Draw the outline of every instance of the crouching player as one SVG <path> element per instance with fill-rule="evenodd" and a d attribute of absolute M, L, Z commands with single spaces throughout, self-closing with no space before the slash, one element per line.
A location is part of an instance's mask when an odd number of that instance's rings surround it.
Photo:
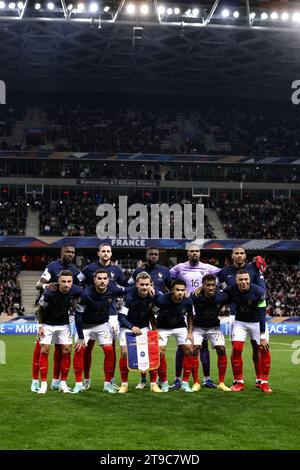
<path fill-rule="evenodd" d="M 188 383 L 188 379 L 191 372 L 192 365 L 193 343 L 192 326 L 193 316 L 192 309 L 193 305 L 191 297 L 186 297 L 186 284 L 184 280 L 179 279 L 173 281 L 171 285 L 171 292 L 160 296 L 155 301 L 156 306 L 160 309 L 156 321 L 160 339 L 159 343 L 160 347 L 160 365 L 158 373 L 161 380 L 161 387 L 163 392 L 169 392 L 169 386 L 167 378 L 166 347 L 170 336 L 176 337 L 177 346 L 182 346 L 184 354 L 183 367 L 183 379 L 181 389 L 185 392 L 193 392 Z M 185 317 L 187 317 L 187 327 L 185 321 Z"/>
<path fill-rule="evenodd" d="M 228 303 L 228 295 L 217 289 L 217 285 L 216 276 L 212 274 L 206 274 L 202 280 L 202 287 L 192 294 L 192 298 L 194 306 L 195 314 L 193 318 L 193 336 L 194 342 L 192 370 L 194 381 L 193 390 L 196 391 L 200 390 L 200 383 L 198 374 L 199 366 L 199 350 L 202 344 L 204 337 L 211 341 L 212 346 L 216 349 L 218 358 L 217 363 L 219 375 L 219 383 L 216 387 L 223 391 L 232 391 L 224 383 L 227 366 L 227 357 L 225 347 L 225 339 L 220 327 L 220 322 L 218 317 L 223 306 Z"/>
<path fill-rule="evenodd" d="M 250 282 L 250 277 L 247 271 L 242 269 L 237 272 L 236 277 L 236 286 L 228 287 L 224 290 L 229 296 L 229 300 L 236 305 L 236 314 L 232 332 L 232 341 L 233 345 L 232 354 L 232 365 L 234 378 L 234 382 L 231 388 L 235 393 L 244 390 L 243 370 L 242 351 L 248 335 L 251 341 L 255 341 L 256 347 L 260 358 L 259 362 L 260 382 L 259 388 L 264 392 L 269 393 L 273 393 L 268 384 L 268 380 L 270 369 L 271 359 L 269 350 L 268 333 L 266 330 L 265 313 L 266 302 L 264 290 L 260 287 Z"/>
<path fill-rule="evenodd" d="M 82 289 L 78 286 L 73 285 L 73 273 L 67 270 L 63 270 L 60 274 L 58 280 L 58 288 L 56 291 L 46 290 L 40 299 L 38 308 L 36 313 L 39 323 L 38 332 L 41 348 L 39 365 L 41 378 L 41 386 L 38 393 L 43 394 L 47 392 L 48 357 L 51 343 L 59 344 L 62 348 L 61 375 L 61 380 L 59 390 L 65 393 L 69 393 L 70 391 L 66 383 L 71 361 L 72 337 L 69 321 L 69 309 L 74 306 L 76 299 L 80 297 Z"/>
<path fill-rule="evenodd" d="M 127 359 L 126 332 L 130 331 L 136 335 L 140 335 L 149 330 L 149 322 L 154 330 L 156 329 L 155 318 L 154 319 L 153 308 L 154 304 L 153 297 L 150 297 L 149 290 L 151 288 L 152 284 L 151 276 L 146 272 L 140 272 L 136 278 L 136 287 L 133 287 L 129 293 L 125 297 L 124 304 L 119 312 L 120 334 L 119 340 L 121 349 L 120 364 L 120 369 L 122 384 L 119 393 L 128 393 L 128 374 Z M 156 383 L 157 379 L 157 370 L 150 370 L 150 390 L 153 392 L 163 392 Z"/>

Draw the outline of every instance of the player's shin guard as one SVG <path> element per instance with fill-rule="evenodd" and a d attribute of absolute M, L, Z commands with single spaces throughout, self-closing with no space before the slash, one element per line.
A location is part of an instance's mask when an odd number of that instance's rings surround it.
<path fill-rule="evenodd" d="M 67 352 L 69 353 L 62 353 L 61 368 L 61 381 L 66 381 L 69 372 L 71 361 L 71 352 Z"/>
<path fill-rule="evenodd" d="M 47 381 L 48 369 L 48 351 L 47 353 L 41 352 L 40 355 L 39 365 L 41 380 L 42 382 L 46 382 Z"/>
<path fill-rule="evenodd" d="M 253 362 L 256 374 L 256 379 L 260 380 L 260 354 L 258 348 L 257 350 L 253 350 L 252 357 Z"/>
<path fill-rule="evenodd" d="M 125 357 L 121 356 L 119 361 L 120 371 L 122 383 L 124 383 L 128 382 L 128 372 L 127 361 L 127 357 Z"/>
<path fill-rule="evenodd" d="M 113 377 L 113 370 L 114 358 L 113 349 L 112 345 L 105 345 L 103 346 L 104 356 L 104 366 L 105 382 L 110 382 Z"/>
<path fill-rule="evenodd" d="M 238 380 L 243 380 L 243 368 L 242 353 L 244 345 L 244 342 L 238 341 L 234 341 L 233 344 L 232 354 L 231 358 L 233 373 L 234 379 L 240 381 Z"/>
<path fill-rule="evenodd" d="M 226 372 L 227 366 L 227 355 L 225 354 L 218 356 L 218 358 L 217 363 L 219 375 L 219 383 L 224 383 L 225 379 Z"/>
<path fill-rule="evenodd" d="M 55 344 L 53 362 L 53 379 L 59 380 L 61 371 L 62 355 L 62 350 L 61 345 Z"/>
<path fill-rule="evenodd" d="M 113 359 L 114 357 L 113 366 L 113 373 L 112 377 L 114 377 L 115 373 L 116 363 L 117 359 L 116 350 L 116 344 L 114 339 L 112 344 L 113 350 Z"/>
<path fill-rule="evenodd" d="M 175 358 L 175 376 L 177 377 L 181 377 L 183 365 L 184 355 L 184 353 L 181 347 L 177 347 Z"/>
<path fill-rule="evenodd" d="M 38 380 L 39 378 L 39 373 L 40 369 L 39 368 L 40 354 L 40 350 L 41 350 L 39 341 L 37 340 L 35 344 L 32 361 L 32 379 L 34 380 Z"/>
<path fill-rule="evenodd" d="M 167 366 L 166 359 L 164 354 L 160 354 L 160 365 L 158 371 L 159 378 L 160 378 L 162 382 L 166 382 L 167 380 Z"/>
<path fill-rule="evenodd" d="M 84 351 L 84 367 L 84 376 L 87 381 L 90 377 L 90 372 L 92 360 L 92 352 L 95 344 L 95 340 L 89 340 L 87 345 Z"/>
<path fill-rule="evenodd" d="M 150 383 L 153 384 L 157 382 L 157 369 L 153 370 L 151 370 L 149 371 L 150 379 Z"/>
<path fill-rule="evenodd" d="M 189 355 L 185 355 L 184 357 L 183 364 L 183 382 L 187 382 L 189 381 L 189 377 L 192 371 L 193 360 L 193 356 Z"/>
<path fill-rule="evenodd" d="M 77 383 L 82 382 L 83 365 L 84 357 L 84 349 L 82 348 L 78 351 L 75 350 L 73 358 L 73 366 L 75 377 L 76 384 Z"/>
<path fill-rule="evenodd" d="M 204 377 L 209 377 L 210 375 L 210 357 L 208 347 L 208 343 L 206 339 L 204 339 L 201 347 L 200 354 L 200 358 L 202 365 L 203 373 Z"/>
<path fill-rule="evenodd" d="M 197 356 L 192 356 L 192 374 L 194 382 L 195 383 L 200 383 L 199 372 L 199 358 L 197 353 Z"/>
<path fill-rule="evenodd" d="M 261 348 L 260 353 L 260 377 L 259 375 L 260 380 L 264 381 L 268 381 L 270 371 L 271 359 L 270 352 L 265 350 Z"/>

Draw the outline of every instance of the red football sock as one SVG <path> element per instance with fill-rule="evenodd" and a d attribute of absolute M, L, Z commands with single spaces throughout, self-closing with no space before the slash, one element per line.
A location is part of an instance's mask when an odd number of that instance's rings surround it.
<path fill-rule="evenodd" d="M 243 380 L 243 366 L 242 353 L 244 345 L 244 342 L 238 341 L 233 341 L 233 346 L 231 360 L 232 364 L 233 374 L 235 380 Z"/>
<path fill-rule="evenodd" d="M 160 354 L 160 365 L 158 370 L 158 374 L 162 382 L 166 382 L 167 380 L 167 366 L 166 359 L 164 354 Z"/>
<path fill-rule="evenodd" d="M 53 379 L 59 379 L 61 371 L 62 355 L 62 350 L 61 345 L 55 344 L 54 353 L 53 372 Z"/>
<path fill-rule="evenodd" d="M 84 348 L 81 348 L 79 351 L 75 350 L 73 358 L 73 367 L 75 375 L 75 378 L 76 382 L 82 382 L 83 364 L 84 352 Z"/>
<path fill-rule="evenodd" d="M 184 357 L 183 364 L 183 375 L 182 380 L 186 382 L 188 382 L 190 374 L 191 374 L 192 370 L 193 361 L 193 357 L 189 355 L 185 355 Z"/>
<path fill-rule="evenodd" d="M 120 358 L 119 362 L 121 378 L 122 382 L 128 382 L 128 375 L 129 371 L 127 365 L 127 358 L 125 357 L 120 356 Z"/>
<path fill-rule="evenodd" d="M 227 366 L 227 355 L 226 354 L 218 356 L 217 364 L 219 373 L 219 383 L 223 383 L 225 379 L 225 377 Z"/>
<path fill-rule="evenodd" d="M 105 381 L 108 382 L 113 378 L 113 368 L 114 360 L 113 349 L 112 345 L 105 345 L 103 346 L 104 356 L 104 367 Z"/>
<path fill-rule="evenodd" d="M 61 368 L 61 380 L 66 382 L 69 371 L 71 362 L 71 354 L 70 352 L 68 353 L 62 353 Z"/>
<path fill-rule="evenodd" d="M 90 377 L 90 372 L 92 360 L 92 352 L 95 344 L 95 340 L 89 340 L 87 345 L 84 351 L 84 376 L 87 381 Z"/>
<path fill-rule="evenodd" d="M 260 351 L 260 377 L 259 375 L 260 380 L 264 381 L 268 381 L 270 371 L 271 359 L 270 352 L 265 350 L 261 348 Z"/>
<path fill-rule="evenodd" d="M 40 350 L 41 350 L 39 341 L 37 340 L 35 344 L 32 361 L 32 379 L 37 380 L 39 379 L 39 372 Z"/>
<path fill-rule="evenodd" d="M 152 383 L 156 383 L 157 381 L 157 369 L 153 370 L 150 370 L 149 372 L 150 378 L 150 382 Z M 146 375 L 145 373 L 144 375 Z"/>
<path fill-rule="evenodd" d="M 146 379 L 146 373 L 141 373 L 140 376 L 141 374 L 141 379 L 147 380 Z"/>
<path fill-rule="evenodd" d="M 41 352 L 40 355 L 39 367 L 40 369 L 41 381 L 47 381 L 48 369 L 48 357 L 49 353 L 48 352 L 46 353 Z"/>
<path fill-rule="evenodd" d="M 197 353 L 197 356 L 192 356 L 192 372 L 194 383 L 200 383 L 199 372 L 199 357 Z"/>

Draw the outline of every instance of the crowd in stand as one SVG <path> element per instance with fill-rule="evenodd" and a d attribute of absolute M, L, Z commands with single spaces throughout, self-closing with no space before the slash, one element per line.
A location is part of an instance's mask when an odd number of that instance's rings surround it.
<path fill-rule="evenodd" d="M 24 314 L 24 307 L 22 307 L 21 291 L 18 279 L 19 268 L 19 264 L 12 258 L 0 258 L 0 314 L 4 314 L 13 315 L 13 314 L 22 315 Z"/>
<path fill-rule="evenodd" d="M 266 239 L 300 239 L 300 214 L 299 210 L 300 196 L 288 200 L 284 199 L 275 200 L 261 199 L 238 200 L 231 201 L 227 199 L 218 201 L 215 205 L 215 209 L 223 225 L 225 232 L 229 238 Z"/>
<path fill-rule="evenodd" d="M 26 202 L 22 200 L 21 200 L 11 202 L 7 201 L 0 201 L 0 236 L 5 236 L 9 235 L 16 236 L 21 236 L 25 235 L 26 226 L 27 208 Z"/>
<path fill-rule="evenodd" d="M 271 266 L 268 268 L 266 277 L 267 281 L 267 310 L 270 316 L 299 316 L 300 312 L 300 271 L 299 266 L 282 265 L 280 266 Z"/>
<path fill-rule="evenodd" d="M 51 150 L 85 152 L 144 153 L 201 154 L 239 155 L 258 157 L 298 156 L 300 144 L 300 133 L 299 116 L 291 111 L 271 112 L 267 103 L 263 111 L 259 110 L 253 111 L 248 107 L 194 105 L 194 106 L 172 106 L 142 104 L 138 106 L 107 103 L 90 108 L 79 105 L 58 105 L 41 108 L 42 119 L 39 139 L 36 142 Z M 3 109 L 0 114 L 0 148 L 4 150 L 20 148 L 20 143 L 11 141 L 13 127 L 25 113 L 24 109 Z M 33 150 L 35 139 L 28 139 L 21 144 L 21 150 Z M 25 123 L 30 129 L 30 121 Z"/>

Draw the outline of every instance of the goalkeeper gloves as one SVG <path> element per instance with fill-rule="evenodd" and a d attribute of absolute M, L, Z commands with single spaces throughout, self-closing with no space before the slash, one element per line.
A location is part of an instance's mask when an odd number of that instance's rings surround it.
<path fill-rule="evenodd" d="M 252 259 L 252 262 L 256 267 L 262 274 L 265 272 L 267 266 L 265 261 L 261 256 L 257 256 Z"/>

